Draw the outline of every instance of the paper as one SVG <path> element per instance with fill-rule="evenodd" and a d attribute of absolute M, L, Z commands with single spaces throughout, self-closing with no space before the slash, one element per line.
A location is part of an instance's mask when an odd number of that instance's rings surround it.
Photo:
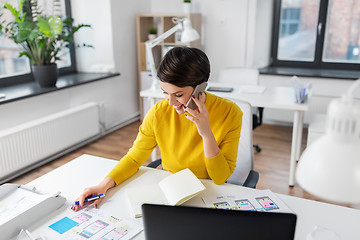
<path fill-rule="evenodd" d="M 205 190 L 205 186 L 201 182 L 189 169 L 185 169 L 165 178 L 157 184 L 148 186 L 144 186 L 135 188 L 129 188 L 125 190 L 126 194 L 130 207 L 133 212 L 134 217 L 141 217 L 142 210 L 141 209 L 141 205 L 144 203 L 160 204 L 173 205 L 179 205 L 183 203 L 202 191 Z"/>
<path fill-rule="evenodd" d="M 238 90 L 239 92 L 244 93 L 256 93 L 260 94 L 264 92 L 266 88 L 267 87 L 256 85 L 243 85 L 238 88 Z"/>
<path fill-rule="evenodd" d="M 294 213 L 287 206 L 287 205 L 278 198 L 274 193 L 269 190 L 260 190 L 252 192 L 254 193 L 249 192 L 245 194 L 233 195 L 224 196 L 206 197 L 202 198 L 205 203 L 207 207 L 211 208 L 224 209 L 238 210 L 253 211 L 267 211 L 289 213 Z"/>
<path fill-rule="evenodd" d="M 100 209 L 95 209 L 91 204 L 87 207 L 77 212 L 73 211 L 69 208 L 55 218 L 49 220 L 46 224 L 42 224 L 42 228 L 35 230 L 48 239 L 82 240 L 87 239 L 105 240 L 110 239 L 118 240 L 119 239 L 124 240 L 131 239 L 143 230 L 141 226 L 128 220 L 113 216 Z"/>
<path fill-rule="evenodd" d="M 298 77 L 294 76 L 292 78 L 291 76 L 290 82 L 294 89 L 295 93 L 295 102 L 298 103 L 303 103 L 308 95 L 312 87 L 311 83 L 303 84 Z"/>

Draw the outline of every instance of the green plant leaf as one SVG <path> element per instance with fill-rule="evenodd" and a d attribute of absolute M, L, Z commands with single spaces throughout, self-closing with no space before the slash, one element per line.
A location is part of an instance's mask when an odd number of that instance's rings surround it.
<path fill-rule="evenodd" d="M 33 29 L 29 35 L 28 38 L 29 41 L 36 41 L 36 39 L 40 36 L 40 32 L 39 29 L 35 28 L 37 29 Z"/>
<path fill-rule="evenodd" d="M 19 14 L 23 9 L 23 7 L 25 0 L 21 0 L 19 4 Z"/>
<path fill-rule="evenodd" d="M 38 17 L 38 23 L 39 31 L 45 35 L 45 36 L 50 38 L 54 38 L 62 33 L 62 25 L 63 27 L 62 20 L 57 16 L 51 16 L 47 19 L 42 17 Z"/>
<path fill-rule="evenodd" d="M 41 48 L 45 46 L 45 40 L 43 39 L 39 39 L 38 44 L 39 48 Z"/>
<path fill-rule="evenodd" d="M 50 24 L 49 23 L 45 18 L 39 16 L 38 18 L 38 22 L 37 24 L 39 28 L 39 31 L 47 37 L 53 37 Z"/>
<path fill-rule="evenodd" d="M 60 35 L 62 32 L 63 24 L 61 18 L 57 16 L 50 16 L 49 19 L 49 21 L 52 33 L 55 36 Z"/>
<path fill-rule="evenodd" d="M 30 53 L 24 52 L 20 52 L 18 57 L 26 56 L 27 57 L 30 59 L 31 58 L 29 54 Z"/>
<path fill-rule="evenodd" d="M 30 22 L 24 21 L 19 24 L 19 28 L 18 33 L 16 37 L 16 42 L 18 43 L 26 41 L 29 37 L 29 36 L 33 29 L 33 24 Z"/>
<path fill-rule="evenodd" d="M 4 3 L 4 7 L 9 10 L 14 17 L 15 17 L 15 21 L 19 21 L 18 20 L 20 13 L 20 9 L 18 12 L 17 9 L 8 3 Z"/>
<path fill-rule="evenodd" d="M 63 20 L 64 26 L 68 27 L 72 27 L 74 21 L 73 18 L 69 17 L 67 17 Z"/>

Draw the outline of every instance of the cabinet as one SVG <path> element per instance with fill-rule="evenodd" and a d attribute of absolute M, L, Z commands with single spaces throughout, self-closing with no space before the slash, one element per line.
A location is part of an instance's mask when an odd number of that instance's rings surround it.
<path fill-rule="evenodd" d="M 155 27 L 157 28 L 157 36 L 158 36 L 167 31 L 176 25 L 172 20 L 175 17 L 182 18 L 186 17 L 191 19 L 192 25 L 195 30 L 197 30 L 200 35 L 200 39 L 196 41 L 186 44 L 186 46 L 201 48 L 201 14 L 193 13 L 195 14 L 186 14 L 180 13 L 178 14 L 138 14 L 136 19 L 137 37 L 137 47 L 138 69 L 138 80 L 139 92 L 148 88 L 151 86 L 152 78 L 150 70 L 147 66 L 146 59 L 145 43 L 148 39 L 149 29 Z M 171 35 L 163 41 L 157 46 L 152 49 L 153 51 L 154 59 L 156 67 L 157 67 L 162 58 L 168 50 L 175 46 L 181 46 L 185 44 L 178 42 L 178 37 L 181 33 L 180 32 Z M 140 115 L 141 121 L 149 108 L 144 102 L 148 100 L 140 98 Z"/>

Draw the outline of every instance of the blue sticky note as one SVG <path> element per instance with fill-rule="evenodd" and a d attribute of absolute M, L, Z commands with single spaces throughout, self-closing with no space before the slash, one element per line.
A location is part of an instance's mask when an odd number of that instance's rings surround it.
<path fill-rule="evenodd" d="M 60 220 L 49 226 L 50 228 L 59 233 L 62 234 L 79 224 L 77 222 L 67 217 L 64 217 L 64 218 Z"/>

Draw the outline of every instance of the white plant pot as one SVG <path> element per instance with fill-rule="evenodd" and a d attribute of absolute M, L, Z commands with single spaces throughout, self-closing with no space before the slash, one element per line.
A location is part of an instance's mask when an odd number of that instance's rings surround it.
<path fill-rule="evenodd" d="M 155 34 L 149 34 L 148 37 L 149 40 L 153 40 L 158 36 Z"/>
<path fill-rule="evenodd" d="M 185 3 L 184 1 L 183 5 L 183 9 L 184 13 L 189 14 L 191 13 L 191 3 Z"/>

